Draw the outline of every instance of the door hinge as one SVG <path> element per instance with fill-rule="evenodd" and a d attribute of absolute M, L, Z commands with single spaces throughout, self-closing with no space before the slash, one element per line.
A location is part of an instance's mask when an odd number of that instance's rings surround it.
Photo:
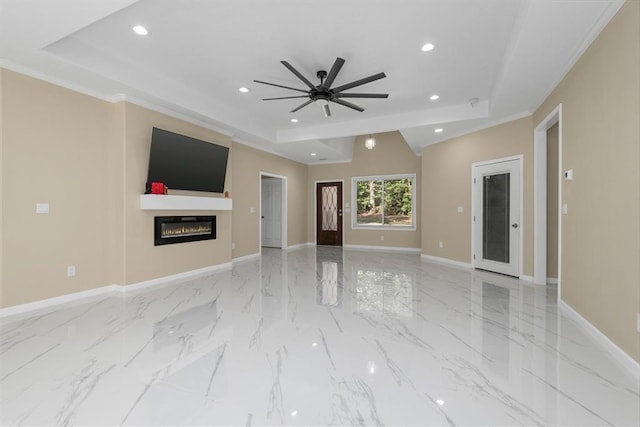
<path fill-rule="evenodd" d="M 473 218 L 473 222 L 477 221 L 476 220 L 476 216 L 474 214 Z"/>
<path fill-rule="evenodd" d="M 475 260 L 476 259 L 476 255 L 474 253 L 473 255 L 473 259 Z"/>
<path fill-rule="evenodd" d="M 476 184 L 476 178 L 474 178 L 473 181 L 474 184 Z"/>

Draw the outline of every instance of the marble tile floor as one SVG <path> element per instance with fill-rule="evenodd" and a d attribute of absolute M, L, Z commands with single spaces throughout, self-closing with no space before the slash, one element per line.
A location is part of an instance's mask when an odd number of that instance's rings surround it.
<path fill-rule="evenodd" d="M 124 297 L 116 295 L 2 319 L 0 326 L 0 425 L 219 425 L 242 426 L 279 425 L 453 426 L 476 425 L 601 425 L 636 426 L 640 424 L 640 380 L 621 368 L 611 356 L 557 308 L 555 287 L 534 286 L 508 277 L 421 261 L 418 255 L 307 247 L 289 252 L 266 248 L 261 258 L 236 264 L 233 268 L 204 277 L 163 285 Z"/>

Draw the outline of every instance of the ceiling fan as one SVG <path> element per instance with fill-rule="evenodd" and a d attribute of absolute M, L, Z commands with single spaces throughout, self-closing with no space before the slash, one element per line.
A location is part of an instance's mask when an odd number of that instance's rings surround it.
<path fill-rule="evenodd" d="M 386 77 L 384 72 L 379 73 L 333 88 L 331 87 L 345 62 L 343 58 L 337 57 L 329 73 L 323 70 L 317 71 L 316 76 L 320 81 L 320 85 L 314 85 L 290 64 L 286 61 L 279 61 L 297 77 L 308 86 L 308 90 L 302 89 L 256 80 L 254 82 L 296 91 L 305 93 L 305 95 L 270 98 L 262 99 L 266 101 L 271 100 L 291 99 L 298 98 L 309 98 L 309 100 L 290 111 L 293 113 L 316 101 L 323 101 L 322 107 L 326 117 L 332 116 L 329 106 L 329 101 L 358 111 L 363 112 L 364 108 L 344 100 L 344 98 L 388 98 L 389 94 L 361 93 L 343 93 L 343 91 L 375 81 Z"/>

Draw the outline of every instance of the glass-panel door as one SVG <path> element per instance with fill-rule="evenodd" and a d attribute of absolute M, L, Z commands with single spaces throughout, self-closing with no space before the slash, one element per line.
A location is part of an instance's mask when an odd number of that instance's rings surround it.
<path fill-rule="evenodd" d="M 326 183 L 317 183 L 316 188 L 316 229 L 317 245 L 323 245 L 342 246 L 342 182 L 330 182 Z"/>
<path fill-rule="evenodd" d="M 493 162 L 473 165 L 473 241 L 473 267 L 519 277 L 520 241 L 520 201 L 521 159 Z"/>

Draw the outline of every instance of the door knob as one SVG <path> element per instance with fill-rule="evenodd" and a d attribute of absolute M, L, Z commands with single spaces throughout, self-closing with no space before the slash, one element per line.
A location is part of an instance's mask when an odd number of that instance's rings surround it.
<path fill-rule="evenodd" d="M 518 224 L 517 223 L 513 223 L 512 226 L 514 228 L 518 228 Z"/>

